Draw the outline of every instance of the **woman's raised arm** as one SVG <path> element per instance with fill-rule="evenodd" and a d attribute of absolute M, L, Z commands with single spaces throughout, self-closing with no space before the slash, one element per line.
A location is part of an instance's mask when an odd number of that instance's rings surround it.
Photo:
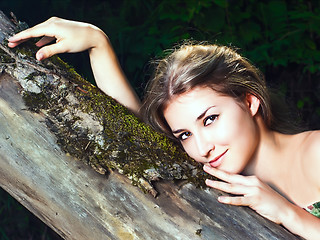
<path fill-rule="evenodd" d="M 35 56 L 39 61 L 60 53 L 73 53 L 88 50 L 92 69 L 98 87 L 107 94 L 112 97 L 138 115 L 141 103 L 139 99 L 124 74 L 107 36 L 103 31 L 95 26 L 90 24 L 62 19 L 55 17 L 53 17 L 48 20 L 33 27 L 19 33 L 8 39 L 9 43 L 8 44 L 9 47 L 14 47 L 31 38 L 42 37 L 36 44 L 40 48 Z"/>

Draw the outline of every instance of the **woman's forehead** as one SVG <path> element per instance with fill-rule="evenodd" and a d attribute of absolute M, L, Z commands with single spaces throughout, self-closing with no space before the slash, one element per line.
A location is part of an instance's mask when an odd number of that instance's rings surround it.
<path fill-rule="evenodd" d="M 218 93 L 212 89 L 208 87 L 203 87 L 199 88 L 195 88 L 189 91 L 175 96 L 169 101 L 164 109 L 164 114 L 165 118 L 171 118 L 182 114 L 185 115 L 196 116 L 200 114 L 210 107 L 222 105 L 228 102 L 227 98 L 229 98 L 229 101 L 233 99 L 230 98 Z"/>
<path fill-rule="evenodd" d="M 221 94 L 209 87 L 196 87 L 186 92 L 172 96 L 167 105 L 168 106 L 174 103 L 182 103 L 180 104 L 187 103 L 192 103 L 196 100 L 198 100 L 204 98 L 213 98 L 211 99 L 222 97 L 223 95 Z"/>

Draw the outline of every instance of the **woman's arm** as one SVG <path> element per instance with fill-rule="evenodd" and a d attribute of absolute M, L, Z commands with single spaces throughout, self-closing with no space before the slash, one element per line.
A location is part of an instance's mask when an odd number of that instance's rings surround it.
<path fill-rule="evenodd" d="M 54 17 L 48 20 L 22 32 L 19 33 L 8 39 L 9 43 L 8 44 L 9 47 L 14 47 L 31 38 L 40 37 L 44 37 L 35 44 L 40 48 L 36 55 L 37 60 L 42 60 L 59 53 L 73 53 L 88 50 L 90 58 L 91 65 L 97 85 L 104 92 L 114 98 L 119 102 L 127 107 L 138 115 L 141 103 L 139 99 L 126 78 L 122 70 L 108 38 L 104 32 L 98 28 L 90 24 L 66 20 Z M 52 44 L 48 44 L 52 42 L 52 41 L 56 41 Z"/>
<path fill-rule="evenodd" d="M 251 208 L 261 215 L 278 224 L 281 224 L 293 233 L 308 239 L 319 239 L 320 233 L 320 219 L 307 212 L 307 211 L 291 203 L 267 185 L 254 176 L 244 176 L 236 174 L 232 174 L 210 167 L 212 166 L 205 165 L 204 170 L 209 174 L 223 180 L 221 181 L 206 180 L 206 184 L 210 187 L 236 195 L 237 196 L 222 196 L 217 199 L 220 203 L 242 206 L 247 206 Z"/>
<path fill-rule="evenodd" d="M 141 106 L 141 102 L 134 91 L 132 87 L 126 78 L 121 68 L 117 58 L 107 37 L 102 31 L 95 33 L 98 34 L 97 39 L 100 38 L 102 40 L 98 40 L 96 46 L 89 49 L 89 53 L 91 65 L 96 82 L 98 87 L 108 95 L 114 98 L 134 112 L 135 114 L 139 115 L 139 111 Z"/>
<path fill-rule="evenodd" d="M 320 238 L 320 219 L 316 217 L 300 207 L 288 202 L 287 208 L 286 208 L 282 210 L 281 219 L 281 224 L 293 233 L 302 237 L 309 240 L 316 240 Z"/>

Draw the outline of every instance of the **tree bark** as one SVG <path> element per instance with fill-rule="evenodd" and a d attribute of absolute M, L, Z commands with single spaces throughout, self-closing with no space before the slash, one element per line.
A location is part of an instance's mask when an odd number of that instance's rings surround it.
<path fill-rule="evenodd" d="M 203 182 L 204 174 L 196 163 L 191 160 L 178 146 L 162 135 L 153 131 L 117 102 L 83 79 L 72 69 L 56 57 L 40 63 L 34 59 L 35 49 L 30 43 L 15 49 L 9 49 L 6 45 L 6 39 L 23 24 L 13 24 L 0 11 L 0 45 L 1 49 L 0 78 L 0 185 L 4 189 L 61 236 L 66 239 L 253 239 L 299 239 L 285 229 L 261 217 L 249 208 L 223 205 L 216 201 L 219 192 L 209 189 L 196 188 Z M 141 189 L 151 193 L 146 195 Z"/>

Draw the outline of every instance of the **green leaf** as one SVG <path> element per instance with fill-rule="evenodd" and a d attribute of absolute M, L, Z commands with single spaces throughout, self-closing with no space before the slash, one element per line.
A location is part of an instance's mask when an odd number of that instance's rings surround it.
<path fill-rule="evenodd" d="M 214 3 L 219 6 L 223 8 L 227 8 L 228 6 L 228 1 L 226 0 L 214 0 Z"/>
<path fill-rule="evenodd" d="M 304 107 L 305 103 L 303 100 L 298 100 L 297 104 L 297 108 L 300 109 L 302 109 Z"/>
<path fill-rule="evenodd" d="M 314 41 L 310 40 L 311 39 L 306 39 L 305 41 L 305 45 L 309 48 L 313 50 L 316 50 L 317 48 L 317 47 Z"/>
<path fill-rule="evenodd" d="M 239 30 L 240 30 L 239 32 L 241 40 L 242 41 L 247 44 L 249 44 L 254 40 L 261 38 L 261 29 L 259 25 L 257 23 L 253 22 L 247 22 L 241 25 L 240 24 Z"/>

